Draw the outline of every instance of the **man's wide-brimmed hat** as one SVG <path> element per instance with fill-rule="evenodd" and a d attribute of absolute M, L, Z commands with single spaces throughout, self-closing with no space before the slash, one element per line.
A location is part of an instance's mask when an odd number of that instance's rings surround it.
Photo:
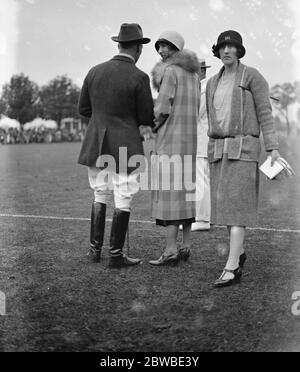
<path fill-rule="evenodd" d="M 116 42 L 123 43 L 129 43 L 146 44 L 152 41 L 148 38 L 144 38 L 142 29 L 140 25 L 135 23 L 123 23 L 120 28 L 119 36 L 115 36 L 111 39 Z"/>
<path fill-rule="evenodd" d="M 199 60 L 200 64 L 200 68 L 203 68 L 208 69 L 206 68 L 210 68 L 213 66 L 210 66 L 206 65 L 206 61 L 203 59 L 201 59 Z"/>
<path fill-rule="evenodd" d="M 223 46 L 227 44 L 231 44 L 237 47 L 240 51 L 240 53 L 238 57 L 241 58 L 246 54 L 246 51 L 243 45 L 243 41 L 241 35 L 237 32 L 232 30 L 228 30 L 220 34 L 217 41 L 217 44 L 212 47 L 213 54 L 218 58 L 220 58 L 219 51 L 219 49 Z"/>

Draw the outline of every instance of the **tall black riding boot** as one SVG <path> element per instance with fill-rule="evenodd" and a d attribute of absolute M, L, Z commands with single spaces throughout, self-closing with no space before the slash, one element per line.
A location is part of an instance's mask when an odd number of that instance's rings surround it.
<path fill-rule="evenodd" d="M 90 254 L 94 262 L 99 262 L 101 257 L 101 250 L 103 245 L 105 226 L 106 209 L 106 205 L 98 202 L 94 202 L 92 206 L 91 217 L 90 240 Z"/>
<path fill-rule="evenodd" d="M 130 258 L 123 253 L 123 248 L 126 236 L 130 216 L 130 212 L 123 211 L 119 209 L 115 209 L 113 216 L 112 227 L 111 225 L 110 248 L 110 258 L 109 267 L 114 268 L 118 268 L 131 266 L 140 264 L 141 260 L 137 259 Z"/>

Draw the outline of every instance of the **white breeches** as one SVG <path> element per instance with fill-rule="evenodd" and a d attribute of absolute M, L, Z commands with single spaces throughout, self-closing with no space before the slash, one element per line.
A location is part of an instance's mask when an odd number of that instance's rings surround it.
<path fill-rule="evenodd" d="M 102 171 L 98 168 L 94 167 L 88 167 L 88 174 L 89 182 L 91 187 L 94 191 L 95 201 L 106 205 L 113 191 L 115 207 L 124 211 L 130 212 L 131 207 L 131 203 L 134 195 L 139 191 L 139 184 L 136 179 L 137 175 L 118 174 L 106 170 Z"/>

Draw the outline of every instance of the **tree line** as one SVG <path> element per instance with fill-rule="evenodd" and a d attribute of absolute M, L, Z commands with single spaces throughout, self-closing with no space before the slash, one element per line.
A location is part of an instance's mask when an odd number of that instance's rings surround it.
<path fill-rule="evenodd" d="M 297 81 L 293 83 L 288 83 L 278 84 L 272 87 L 271 91 L 271 95 L 277 99 L 274 103 L 275 108 L 280 112 L 285 121 L 287 132 L 289 135 L 292 129 L 290 124 L 292 124 L 289 115 L 289 109 L 290 105 L 296 103 L 300 104 L 300 81 Z M 300 108 L 297 109 L 297 115 L 296 119 L 299 124 L 300 121 Z"/>
<path fill-rule="evenodd" d="M 22 73 L 17 75 L 13 75 L 8 83 L 3 86 L 0 101 L 0 113 L 18 121 L 23 125 L 37 117 L 56 121 L 60 127 L 61 119 L 67 117 L 78 118 L 77 105 L 80 93 L 80 88 L 74 84 L 72 80 L 65 75 L 57 76 L 44 86 L 40 87 L 27 76 Z M 272 100 L 274 106 L 282 115 L 285 118 L 288 134 L 291 130 L 291 125 L 289 117 L 289 106 L 296 102 L 300 103 L 300 81 L 293 83 L 278 84 L 272 87 L 270 94 L 276 100 Z M 300 110 L 299 108 L 297 120 L 300 121 Z"/>
<path fill-rule="evenodd" d="M 65 75 L 55 77 L 47 84 L 40 87 L 27 76 L 22 73 L 11 77 L 10 81 L 3 86 L 0 99 L 0 113 L 18 121 L 22 125 L 33 120 L 34 118 L 39 117 L 49 120 L 55 120 L 60 127 L 61 119 L 68 117 L 78 118 L 77 105 L 80 93 L 80 88 L 74 84 L 72 80 Z"/>

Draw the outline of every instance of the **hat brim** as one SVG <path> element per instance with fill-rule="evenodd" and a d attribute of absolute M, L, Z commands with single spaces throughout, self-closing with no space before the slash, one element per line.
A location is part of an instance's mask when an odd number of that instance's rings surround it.
<path fill-rule="evenodd" d="M 229 41 L 224 41 L 220 43 L 215 46 L 215 51 L 218 52 L 221 47 L 227 44 L 231 44 L 242 50 L 242 55 L 238 58 L 243 58 L 245 56 L 246 52 L 246 50 L 242 44 L 232 41 L 228 42 Z M 221 58 L 219 57 L 218 57 L 219 59 Z"/>
<path fill-rule="evenodd" d="M 122 43 L 126 44 L 127 43 L 134 44 L 132 43 L 141 44 L 147 44 L 151 42 L 151 39 L 147 38 L 136 39 L 132 40 L 125 40 L 127 41 L 120 40 L 118 36 L 115 36 L 111 38 L 114 42 Z"/>
<path fill-rule="evenodd" d="M 160 43 L 163 43 L 168 45 L 172 48 L 176 48 L 174 49 L 179 50 L 178 47 L 169 41 L 165 39 L 159 39 L 155 44 L 155 48 L 157 52 L 159 51 L 159 47 Z"/>

